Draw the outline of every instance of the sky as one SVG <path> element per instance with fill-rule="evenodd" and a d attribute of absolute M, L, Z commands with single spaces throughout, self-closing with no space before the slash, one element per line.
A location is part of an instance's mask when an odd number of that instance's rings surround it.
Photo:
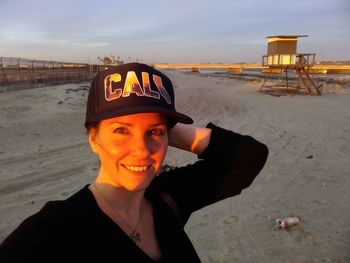
<path fill-rule="evenodd" d="M 85 0 L 0 0 L 0 57 L 16 57 L 71 62 L 98 63 L 97 57 L 113 55 L 127 62 L 136 60 L 146 63 L 260 63 L 262 55 L 267 54 L 267 45 L 266 36 L 277 35 L 294 35 L 307 34 L 308 38 L 299 38 L 298 43 L 298 53 L 316 53 L 316 60 L 350 60 L 350 0 L 179 0 L 141 0 L 137 1 L 103 0 L 95 1 Z"/>

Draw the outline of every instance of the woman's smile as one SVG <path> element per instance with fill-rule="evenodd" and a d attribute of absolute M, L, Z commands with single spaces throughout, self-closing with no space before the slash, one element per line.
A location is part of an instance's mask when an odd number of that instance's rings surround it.
<path fill-rule="evenodd" d="M 150 169 L 152 165 L 130 165 L 122 164 L 122 166 L 126 168 L 126 169 L 131 171 L 134 172 L 144 172 L 149 169 Z"/>

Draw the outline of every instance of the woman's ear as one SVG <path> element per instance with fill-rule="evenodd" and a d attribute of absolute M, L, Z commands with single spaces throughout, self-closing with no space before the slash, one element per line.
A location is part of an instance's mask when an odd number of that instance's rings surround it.
<path fill-rule="evenodd" d="M 95 128 L 90 128 L 89 131 L 89 143 L 92 150 L 95 154 L 99 154 L 98 153 L 96 145 L 96 141 L 97 129 Z"/>

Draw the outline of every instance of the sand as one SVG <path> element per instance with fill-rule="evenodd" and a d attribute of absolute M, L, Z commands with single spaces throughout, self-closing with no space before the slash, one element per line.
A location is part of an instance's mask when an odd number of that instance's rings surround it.
<path fill-rule="evenodd" d="M 267 163 L 253 184 L 238 196 L 226 199 L 194 213 L 185 227 L 203 262 L 254 262 L 271 263 L 350 262 L 350 116 L 349 89 L 340 85 L 326 85 L 322 96 L 284 96 L 278 97 L 257 93 L 261 83 L 252 82 L 173 71 L 164 71 L 173 80 L 176 91 L 178 109 L 194 118 L 196 125 L 204 125 L 210 121 L 216 124 L 243 134 L 249 134 L 268 145 L 270 153 Z M 24 219 L 37 211 L 49 200 L 66 198 L 93 180 L 98 170 L 98 159 L 90 151 L 85 130 L 83 126 L 88 83 L 82 83 L 0 93 L 0 242 Z M 170 148 L 165 162 L 172 165 L 183 165 L 197 160 L 193 154 Z M 298 225 L 282 230 L 275 229 L 275 218 L 297 216 L 300 220 Z"/>

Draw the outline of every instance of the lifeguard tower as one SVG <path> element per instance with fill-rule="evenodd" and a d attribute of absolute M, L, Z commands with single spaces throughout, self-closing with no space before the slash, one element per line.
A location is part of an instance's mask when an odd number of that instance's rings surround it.
<path fill-rule="evenodd" d="M 267 37 L 268 44 L 267 55 L 262 56 L 262 66 L 265 67 L 262 72 L 265 76 L 262 86 L 260 88 L 260 92 L 278 95 L 287 94 L 297 94 L 320 95 L 322 94 L 322 85 L 317 84 L 316 75 L 312 72 L 312 67 L 315 63 L 315 58 L 316 54 L 312 53 L 297 53 L 297 39 L 300 37 L 307 37 L 307 35 L 278 35 Z"/>

